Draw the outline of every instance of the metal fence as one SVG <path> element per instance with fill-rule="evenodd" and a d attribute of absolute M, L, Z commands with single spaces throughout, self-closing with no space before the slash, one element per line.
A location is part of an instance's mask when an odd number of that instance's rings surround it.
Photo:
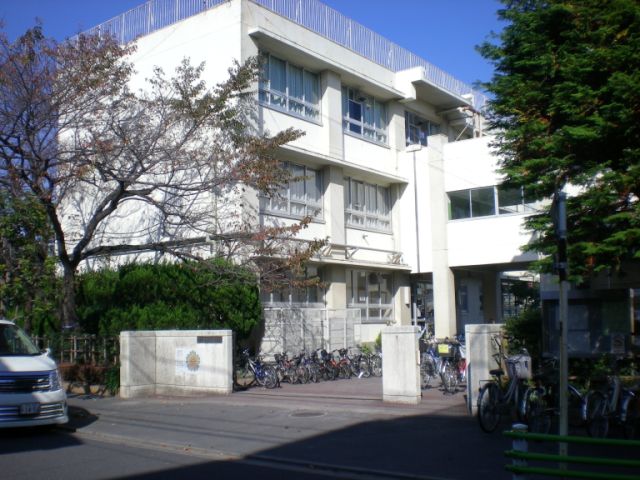
<path fill-rule="evenodd" d="M 339 348 L 346 348 L 354 346 L 360 343 L 359 327 L 360 323 L 360 309 L 291 308 L 266 308 L 265 313 L 265 329 L 261 347 L 261 354 L 268 356 L 282 352 L 297 353 L 301 351 L 311 351 L 323 348 L 329 351 Z"/>
<path fill-rule="evenodd" d="M 39 348 L 50 348 L 53 358 L 60 364 L 77 364 L 106 366 L 117 365 L 119 361 L 119 337 L 113 336 L 108 337 L 92 335 L 59 335 L 57 336 L 37 336 L 32 338 Z"/>
<path fill-rule="evenodd" d="M 378 64 L 395 72 L 421 66 L 424 70 L 426 79 L 439 87 L 458 96 L 471 95 L 475 109 L 482 109 L 487 101 L 486 96 L 412 52 L 400 46 L 317 0 L 250 0 L 255 3 L 320 35 Z M 149 1 L 101 24 L 85 32 L 89 34 L 109 34 L 122 43 L 126 43 L 231 0 L 149 0 Z"/>
<path fill-rule="evenodd" d="M 212 8 L 230 0 L 151 0 L 92 28 L 84 33 L 91 34 L 110 35 L 123 44 L 130 42 L 141 36 L 145 35 Z"/>

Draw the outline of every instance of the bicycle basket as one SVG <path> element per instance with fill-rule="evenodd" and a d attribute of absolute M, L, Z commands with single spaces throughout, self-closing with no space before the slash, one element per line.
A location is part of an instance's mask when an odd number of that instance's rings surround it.
<path fill-rule="evenodd" d="M 515 378 L 521 379 L 528 380 L 532 378 L 531 359 L 530 355 L 526 354 L 516 354 L 518 355 L 513 355 L 506 359 L 509 367 L 509 374 L 515 376 Z"/>
<path fill-rule="evenodd" d="M 452 344 L 444 343 L 440 343 L 437 347 L 438 354 L 443 357 L 453 357 L 454 355 L 453 346 Z"/>

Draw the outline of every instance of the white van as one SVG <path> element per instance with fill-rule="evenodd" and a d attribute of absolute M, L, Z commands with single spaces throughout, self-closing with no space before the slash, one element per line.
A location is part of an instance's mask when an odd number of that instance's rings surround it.
<path fill-rule="evenodd" d="M 38 349 L 23 330 L 10 321 L 0 318 L 0 428 L 25 427 L 68 423 L 66 396 L 56 364 L 49 354 Z"/>

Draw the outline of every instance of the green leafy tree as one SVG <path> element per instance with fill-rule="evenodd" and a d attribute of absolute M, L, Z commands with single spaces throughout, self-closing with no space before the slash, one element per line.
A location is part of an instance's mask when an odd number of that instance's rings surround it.
<path fill-rule="evenodd" d="M 49 242 L 51 238 L 51 229 L 45 213 L 35 198 L 29 195 L 10 195 L 4 190 L 0 190 L 0 315 L 14 319 L 21 323 L 27 332 L 41 334 L 56 329 L 57 297 L 56 293 L 58 285 L 55 273 L 55 259 L 49 255 Z"/>
<path fill-rule="evenodd" d="M 498 138 L 496 143 L 502 158 L 502 170 L 509 185 L 523 188 L 530 197 L 550 198 L 558 188 L 568 187 L 568 232 L 570 271 L 575 280 L 587 279 L 592 273 L 609 268 L 618 272 L 621 266 L 640 259 L 640 49 L 640 4 L 635 0 L 502 0 L 505 7 L 497 13 L 506 24 L 500 35 L 480 46 L 479 51 L 495 65 L 495 75 L 485 86 L 494 98 L 490 103 L 490 119 Z M 549 211 L 528 218 L 527 226 L 541 234 L 527 249 L 552 254 L 557 250 Z M 551 261 L 548 256 L 540 267 L 549 269 Z"/>
<path fill-rule="evenodd" d="M 228 80 L 211 87 L 202 79 L 204 65 L 192 66 L 186 58 L 171 77 L 157 68 L 139 91 L 132 90 L 133 68 L 128 60 L 135 47 L 121 45 L 107 36 L 81 36 L 61 44 L 44 36 L 41 28 L 36 26 L 13 43 L 0 34 L 0 187 L 11 195 L 24 191 L 36 199 L 51 225 L 57 259 L 62 272 L 62 318 L 64 327 L 77 326 L 76 274 L 81 264 L 99 264 L 119 255 L 141 255 L 198 261 L 211 257 L 232 259 L 248 268 L 265 283 L 285 278 L 293 263 L 306 261 L 323 242 L 298 243 L 294 236 L 311 221 L 309 217 L 287 225 L 262 224 L 250 195 L 278 195 L 291 176 L 277 158 L 278 147 L 300 137 L 301 132 L 290 129 L 271 135 L 256 128 L 256 95 L 253 89 L 260 72 L 260 62 L 254 58 L 230 68 Z"/>

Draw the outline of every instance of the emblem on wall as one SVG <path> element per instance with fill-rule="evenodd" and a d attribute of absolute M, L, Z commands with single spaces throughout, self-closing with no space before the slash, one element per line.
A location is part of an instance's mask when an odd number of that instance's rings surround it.
<path fill-rule="evenodd" d="M 200 357 L 196 351 L 192 350 L 187 354 L 187 355 L 185 360 L 187 369 L 192 372 L 196 372 L 199 369 L 201 360 L 200 361 Z"/>

